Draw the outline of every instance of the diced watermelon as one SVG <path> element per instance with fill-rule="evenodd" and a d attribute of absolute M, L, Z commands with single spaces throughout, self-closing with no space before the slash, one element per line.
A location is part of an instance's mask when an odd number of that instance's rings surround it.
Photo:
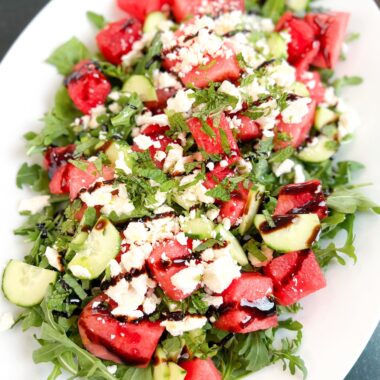
<path fill-rule="evenodd" d="M 322 189 L 321 184 L 319 180 L 313 180 L 308 182 L 295 184 L 290 184 L 282 187 L 279 193 L 278 200 L 274 215 L 299 214 L 316 213 L 320 219 L 326 218 L 328 214 L 328 210 L 326 202 Z"/>
<path fill-rule="evenodd" d="M 222 154 L 226 153 L 223 148 L 221 134 L 222 129 L 226 138 L 226 142 L 228 146 L 231 151 L 238 151 L 238 147 L 224 113 L 221 113 L 219 121 L 219 125 L 216 125 L 216 119 L 209 118 L 206 123 L 213 132 L 214 136 L 211 136 L 205 132 L 200 119 L 196 118 L 192 118 L 187 121 L 188 126 L 199 148 L 205 151 L 210 154 Z"/>
<path fill-rule="evenodd" d="M 96 39 L 98 47 L 101 52 L 108 61 L 115 65 L 122 63 L 122 56 L 130 52 L 135 42 L 141 39 L 142 35 L 142 26 L 139 21 L 131 17 L 132 18 L 126 18 L 109 24 L 97 34 Z"/>
<path fill-rule="evenodd" d="M 145 368 L 149 363 L 156 348 L 159 340 L 165 328 L 160 326 L 160 322 L 143 321 L 135 323 L 120 322 L 110 314 L 115 303 L 103 294 L 91 300 L 83 310 L 78 321 L 79 331 L 85 348 L 97 357 L 119 363 L 124 362 L 131 365 L 137 365 Z"/>
<path fill-rule="evenodd" d="M 152 12 L 159 11 L 164 9 L 165 5 L 168 5 L 171 0 L 142 0 L 144 1 L 138 0 L 117 0 L 117 3 L 120 8 L 140 21 L 143 22 L 148 14 Z"/>
<path fill-rule="evenodd" d="M 202 88 L 207 87 L 210 83 L 217 82 L 222 82 L 225 80 L 233 81 L 237 80 L 240 76 L 241 69 L 236 57 L 233 53 L 230 57 L 222 56 L 215 58 L 210 58 L 210 63 L 207 64 L 201 67 L 195 67 L 188 73 L 181 77 L 181 80 L 185 86 L 193 85 L 198 88 Z"/>
<path fill-rule="evenodd" d="M 264 269 L 265 274 L 273 280 L 274 288 L 274 294 L 278 303 L 285 306 L 290 305 L 326 286 L 326 281 L 312 250 L 291 252 L 283 255 L 272 260 Z"/>
<path fill-rule="evenodd" d="M 239 333 L 247 333 L 276 326 L 278 322 L 274 302 L 270 298 L 272 294 L 273 290 L 272 280 L 258 273 L 242 273 L 241 277 L 234 280 L 228 288 L 222 293 L 224 304 L 221 308 L 221 313 L 214 326 L 219 329 Z"/>
<path fill-rule="evenodd" d="M 209 358 L 204 360 L 197 358 L 185 361 L 179 363 L 181 367 L 187 371 L 186 376 L 184 380 L 222 380 L 221 374 L 220 374 L 212 360 Z"/>
<path fill-rule="evenodd" d="M 86 170 L 84 171 L 71 164 L 67 164 L 60 167 L 53 176 L 49 185 L 51 194 L 61 194 L 70 193 L 70 200 L 74 200 L 82 189 L 89 189 L 91 185 L 93 185 L 97 179 L 102 178 L 106 181 L 114 178 L 114 171 L 112 168 L 104 166 L 100 172 L 96 168 L 94 163 L 83 162 L 86 166 Z"/>
<path fill-rule="evenodd" d="M 49 171 L 49 176 L 52 177 L 57 170 L 62 166 L 66 164 L 73 156 L 76 146 L 75 144 L 71 144 L 66 146 L 60 147 L 49 147 L 46 151 L 44 155 L 44 159 L 43 164 L 44 168 Z"/>
<path fill-rule="evenodd" d="M 70 190 L 68 186 L 67 179 L 67 173 L 69 165 L 70 164 L 63 164 L 65 165 L 59 167 L 55 172 L 49 183 L 49 189 L 51 193 L 51 194 L 55 194 L 57 195 L 69 193 Z"/>
<path fill-rule="evenodd" d="M 306 22 L 312 27 L 320 43 L 320 48 L 318 54 L 313 58 L 312 65 L 323 68 L 334 68 L 339 59 L 339 57 L 349 21 L 350 14 L 345 12 L 328 12 L 330 13 L 318 14 L 309 13 L 305 17 Z"/>
<path fill-rule="evenodd" d="M 316 106 L 316 102 L 313 100 L 308 104 L 309 112 L 304 116 L 303 120 L 299 123 L 286 123 L 282 121 L 281 116 L 279 123 L 276 128 L 276 133 L 284 133 L 292 139 L 289 141 L 285 141 L 275 138 L 275 150 L 281 149 L 285 147 L 290 145 L 296 148 L 302 144 L 307 138 L 314 121 L 314 118 Z"/>
<path fill-rule="evenodd" d="M 318 104 L 324 101 L 325 93 L 325 89 L 322 83 L 321 78 L 319 73 L 315 71 L 303 71 L 301 72 L 297 71 L 297 80 L 305 84 L 310 94 L 310 97 Z"/>
<path fill-rule="evenodd" d="M 224 161 L 228 164 L 227 165 L 223 165 L 219 162 L 214 169 L 206 174 L 206 180 L 202 183 L 207 189 L 211 189 L 215 187 L 219 183 L 228 176 L 232 176 L 235 170 L 231 167 L 241 158 L 237 155 L 234 156 L 225 157 L 221 162 Z"/>
<path fill-rule="evenodd" d="M 307 70 L 309 66 L 318 53 L 320 47 L 320 43 L 316 38 L 315 30 L 304 20 L 295 16 L 290 12 L 286 12 L 277 23 L 276 27 L 276 31 L 280 31 L 285 29 L 288 30 L 291 36 L 291 40 L 288 44 L 288 61 L 294 66 L 301 70 Z"/>
<path fill-rule="evenodd" d="M 228 201 L 222 202 L 220 208 L 220 214 L 219 214 L 222 219 L 227 218 L 230 220 L 232 226 L 236 225 L 237 221 L 243 216 L 247 202 L 248 194 L 250 189 L 246 189 L 240 184 L 239 189 L 231 193 L 231 199 Z"/>
<path fill-rule="evenodd" d="M 157 243 L 147 261 L 150 270 L 153 276 L 166 295 L 172 299 L 180 302 L 191 294 L 184 294 L 181 290 L 175 288 L 175 287 L 171 281 L 171 277 L 183 269 L 187 268 L 183 260 L 191 255 L 191 249 L 189 245 L 182 245 L 176 240 L 167 240 Z M 190 245 L 191 241 L 192 240 L 188 239 Z M 170 259 L 170 262 L 165 261 Z"/>
<path fill-rule="evenodd" d="M 75 66 L 73 71 L 65 80 L 65 84 L 67 87 L 68 93 L 74 104 L 79 110 L 85 114 L 88 114 L 92 108 L 105 103 L 107 97 L 111 90 L 111 84 L 99 69 L 97 64 L 94 61 L 86 60 L 79 63 Z"/>
<path fill-rule="evenodd" d="M 172 11 L 177 22 L 181 22 L 191 18 L 198 15 L 207 15 L 216 16 L 221 14 L 230 12 L 236 10 L 245 11 L 245 0 L 190 0 L 192 1 L 184 0 L 172 0 Z"/>
<path fill-rule="evenodd" d="M 254 139 L 260 138 L 262 134 L 262 132 L 258 123 L 246 116 L 242 115 L 238 115 L 236 116 L 241 122 L 241 123 L 238 129 L 238 136 L 237 134 L 238 140 L 239 140 L 244 142 L 253 140 Z"/>
<path fill-rule="evenodd" d="M 86 171 L 84 171 L 75 166 L 71 164 L 68 165 L 67 178 L 68 188 L 69 186 L 70 199 L 74 200 L 82 189 L 89 189 L 99 178 L 103 178 L 105 181 L 114 179 L 114 171 L 111 167 L 103 166 L 100 172 L 95 166 L 94 163 L 87 163 Z"/>
<path fill-rule="evenodd" d="M 175 88 L 171 87 L 171 88 L 158 89 L 156 90 L 157 98 L 159 100 L 155 101 L 145 102 L 145 106 L 154 113 L 156 114 L 158 113 L 162 113 L 166 108 L 168 99 L 175 95 L 178 90 Z"/>

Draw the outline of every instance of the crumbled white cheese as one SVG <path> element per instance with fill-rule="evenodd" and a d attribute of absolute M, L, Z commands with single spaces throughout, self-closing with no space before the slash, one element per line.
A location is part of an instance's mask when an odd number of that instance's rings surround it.
<path fill-rule="evenodd" d="M 167 72 L 160 72 L 159 70 L 155 70 L 153 74 L 154 86 L 157 89 L 174 88 L 178 89 L 182 87 L 181 83 L 177 80 L 175 76 Z"/>
<path fill-rule="evenodd" d="M 120 315 L 127 316 L 131 318 L 138 318 L 143 316 L 143 312 L 137 309 L 142 305 L 145 300 L 145 295 L 148 289 L 147 282 L 149 277 L 145 274 L 133 278 L 129 284 L 123 277 L 116 285 L 113 285 L 104 292 L 119 305 L 111 311 L 113 315 Z"/>
<path fill-rule="evenodd" d="M 206 212 L 206 214 L 207 218 L 211 220 L 211 221 L 215 220 L 218 216 L 220 212 L 220 210 L 218 209 L 211 209 Z"/>
<path fill-rule="evenodd" d="M 294 67 L 290 65 L 285 61 L 281 61 L 283 62 L 279 65 L 273 66 L 273 65 L 269 67 L 268 71 L 271 79 L 273 79 L 275 83 L 279 86 L 286 88 L 289 88 L 296 80 L 296 71 Z"/>
<path fill-rule="evenodd" d="M 300 164 L 296 164 L 294 167 L 295 178 L 294 182 L 297 183 L 302 183 L 306 181 L 306 179 L 305 174 L 303 170 L 303 166 Z"/>
<path fill-rule="evenodd" d="M 166 114 L 162 114 L 154 115 L 149 111 L 137 116 L 136 117 L 135 121 L 137 126 L 144 126 L 153 125 L 168 126 L 169 124 L 168 118 Z"/>
<path fill-rule="evenodd" d="M 200 283 L 203 273 L 204 269 L 202 264 L 198 264 L 190 263 L 190 265 L 184 269 L 181 270 L 171 277 L 171 281 L 175 288 L 181 291 L 185 294 L 191 294 L 197 287 Z"/>
<path fill-rule="evenodd" d="M 143 222 L 130 222 L 127 227 L 128 228 L 124 231 L 124 235 L 128 244 L 134 243 L 141 244 L 146 241 L 147 241 L 148 237 L 148 230 Z"/>
<path fill-rule="evenodd" d="M 142 134 L 140 134 L 133 139 L 134 143 L 138 146 L 138 148 L 142 150 L 146 150 L 153 146 L 154 142 L 150 137 Z"/>
<path fill-rule="evenodd" d="M 64 270 L 61 259 L 61 257 L 57 250 L 51 247 L 47 247 L 45 251 L 45 255 L 48 261 L 49 265 L 61 272 Z"/>
<path fill-rule="evenodd" d="M 91 278 L 91 274 L 88 269 L 83 267 L 84 266 L 76 265 L 72 265 L 70 268 L 70 269 L 74 276 L 80 278 L 87 279 Z"/>
<path fill-rule="evenodd" d="M 177 92 L 175 96 L 167 100 L 167 109 L 175 112 L 179 112 L 186 113 L 190 112 L 195 101 L 195 98 L 193 98 L 188 96 L 194 93 L 194 91 L 190 89 L 191 90 L 181 90 Z"/>
<path fill-rule="evenodd" d="M 117 160 L 115 162 L 115 168 L 124 171 L 125 174 L 131 174 L 132 172 L 131 168 L 127 165 L 125 154 L 123 151 L 119 151 Z"/>
<path fill-rule="evenodd" d="M 259 95 L 268 93 L 268 91 L 264 86 L 260 84 L 258 79 L 254 78 L 247 86 L 241 87 L 241 91 L 253 101 L 257 101 L 259 99 Z"/>
<path fill-rule="evenodd" d="M 181 245 L 185 245 L 186 246 L 188 242 L 188 238 L 186 236 L 184 232 L 181 232 L 177 234 L 175 238 L 176 238 L 176 239 Z"/>
<path fill-rule="evenodd" d="M 183 147 L 178 144 L 172 143 L 168 145 L 168 151 L 166 155 L 166 157 L 163 168 L 164 172 L 183 173 L 185 170 L 183 160 Z"/>
<path fill-rule="evenodd" d="M 309 110 L 308 106 L 311 102 L 311 99 L 306 97 L 302 97 L 290 102 L 289 101 L 286 108 L 281 113 L 283 121 L 286 123 L 292 123 L 296 124 L 301 123 L 304 117 L 308 114 Z"/>
<path fill-rule="evenodd" d="M 223 304 L 223 297 L 221 296 L 212 296 L 207 294 L 203 296 L 202 300 L 209 306 L 219 307 L 220 306 Z"/>
<path fill-rule="evenodd" d="M 130 272 L 132 268 L 133 269 L 141 269 L 152 251 L 152 245 L 148 243 L 146 243 L 139 245 L 131 244 L 127 252 L 121 256 L 121 263 L 126 272 Z"/>
<path fill-rule="evenodd" d="M 220 92 L 227 94 L 236 98 L 237 102 L 235 108 L 229 107 L 230 112 L 237 112 L 241 110 L 242 109 L 242 105 L 243 103 L 241 94 L 238 87 L 237 87 L 232 83 L 230 81 L 224 80 L 218 90 Z"/>
<path fill-rule="evenodd" d="M 212 291 L 216 293 L 220 293 L 224 291 L 231 283 L 235 279 L 241 277 L 240 268 L 232 258 L 230 251 L 230 247 L 229 246 L 219 249 L 215 249 L 214 252 L 216 258 L 213 262 L 209 264 L 205 264 L 205 269 L 203 277 L 203 281 L 206 286 Z"/>
<path fill-rule="evenodd" d="M 187 316 L 182 320 L 178 321 L 166 320 L 161 322 L 161 326 L 164 326 L 169 333 L 174 336 L 180 336 L 185 332 L 190 331 L 202 328 L 207 322 L 207 317 L 191 316 Z"/>
<path fill-rule="evenodd" d="M 122 109 L 121 105 L 116 102 L 112 102 L 114 103 L 111 103 L 108 107 L 111 112 L 115 114 L 116 114 L 120 113 Z"/>
<path fill-rule="evenodd" d="M 117 365 L 113 365 L 111 366 L 107 366 L 107 371 L 112 375 L 116 374 L 117 370 Z"/>
<path fill-rule="evenodd" d="M 242 158 L 238 160 L 238 163 L 237 168 L 240 174 L 248 174 L 252 172 L 253 167 L 251 162 Z"/>
<path fill-rule="evenodd" d="M 198 181 L 197 183 L 193 185 L 186 188 L 181 194 L 181 198 L 188 202 L 195 204 L 200 203 L 198 202 L 209 204 L 215 201 L 213 197 L 206 195 L 208 189 L 203 185 L 202 181 Z M 197 173 L 193 172 L 195 173 L 189 175 L 182 178 L 180 182 L 180 187 L 191 183 L 195 180 Z"/>
<path fill-rule="evenodd" d="M 44 208 L 49 206 L 50 204 L 49 199 L 50 201 L 50 196 L 46 195 L 41 195 L 43 196 L 37 196 L 27 199 L 22 200 L 19 205 L 18 210 L 20 212 L 30 212 L 31 214 L 35 214 L 41 212 Z"/>
<path fill-rule="evenodd" d="M 273 130 L 276 124 L 277 118 L 279 114 L 278 106 L 277 105 L 277 100 L 273 99 L 260 104 L 258 108 L 263 109 L 264 114 L 259 118 L 255 121 L 262 127 L 263 131 L 263 135 L 266 137 L 273 137 Z"/>
<path fill-rule="evenodd" d="M 280 164 L 276 166 L 274 166 L 273 171 L 276 176 L 279 177 L 284 174 L 290 173 L 294 167 L 295 165 L 294 161 L 290 159 L 286 159 Z"/>
<path fill-rule="evenodd" d="M 109 264 L 111 277 L 116 277 L 121 273 L 121 269 L 122 269 L 119 263 L 114 259 L 112 259 Z"/>
<path fill-rule="evenodd" d="M 153 293 L 152 295 L 146 298 L 143 304 L 143 310 L 146 315 L 150 315 L 151 314 L 155 311 L 157 306 L 160 302 L 160 299 Z"/>
<path fill-rule="evenodd" d="M 154 159 L 160 162 L 164 160 L 166 157 L 167 156 L 165 152 L 163 151 L 157 151 L 155 154 Z"/>
<path fill-rule="evenodd" d="M 15 321 L 13 316 L 11 312 L 0 313 L 0 331 L 4 331 L 8 330 L 14 325 Z"/>

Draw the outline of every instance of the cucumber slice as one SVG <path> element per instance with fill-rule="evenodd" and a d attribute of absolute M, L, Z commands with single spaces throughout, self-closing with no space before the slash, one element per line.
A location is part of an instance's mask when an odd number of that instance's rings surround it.
<path fill-rule="evenodd" d="M 316 113 L 315 114 L 315 118 L 314 125 L 317 130 L 321 131 L 323 127 L 329 124 L 334 122 L 338 119 L 339 115 L 335 112 L 325 107 L 317 107 Z"/>
<path fill-rule="evenodd" d="M 290 92 L 295 94 L 299 96 L 305 97 L 309 97 L 310 95 L 309 91 L 306 86 L 306 85 L 301 82 L 295 81 L 290 87 Z"/>
<path fill-rule="evenodd" d="M 163 362 L 153 367 L 153 380 L 184 380 L 186 376 L 186 371 L 174 362 Z"/>
<path fill-rule="evenodd" d="M 132 172 L 135 162 L 135 160 L 133 156 L 133 152 L 128 144 L 119 142 L 112 142 L 104 152 L 114 168 L 116 165 L 116 161 L 123 160 L 127 168 L 129 168 Z M 119 167 L 120 165 L 118 161 Z M 125 173 L 128 174 L 130 173 Z"/>
<path fill-rule="evenodd" d="M 287 56 L 287 43 L 284 39 L 279 33 L 273 32 L 267 38 L 267 44 L 268 44 L 271 56 L 275 58 L 286 58 Z"/>
<path fill-rule="evenodd" d="M 292 11 L 297 12 L 301 12 L 305 10 L 310 0 L 286 0 L 286 4 Z"/>
<path fill-rule="evenodd" d="M 122 90 L 124 92 L 133 93 L 137 93 L 137 94 L 143 102 L 156 101 L 158 100 L 155 88 L 152 84 L 149 79 L 142 75 L 132 75 L 124 84 Z"/>
<path fill-rule="evenodd" d="M 264 187 L 260 185 L 257 189 L 251 189 L 249 193 L 247 202 L 242 219 L 241 225 L 240 223 L 239 228 L 239 234 L 244 235 L 249 229 L 252 226 L 254 217 L 257 213 L 261 203 L 264 191 Z"/>
<path fill-rule="evenodd" d="M 317 163 L 322 162 L 327 160 L 331 157 L 336 153 L 336 148 L 337 144 L 334 140 L 322 135 L 314 139 L 318 139 L 311 144 L 309 144 L 304 148 L 301 151 L 298 155 L 299 159 L 305 162 Z"/>
<path fill-rule="evenodd" d="M 301 250 L 310 248 L 318 235 L 321 227 L 319 219 L 316 214 L 305 214 L 293 215 L 275 216 L 273 217 L 274 227 L 270 227 L 264 215 L 259 214 L 255 217 L 254 222 L 264 241 L 267 246 L 279 252 L 288 252 Z"/>
<path fill-rule="evenodd" d="M 173 198 L 176 203 L 180 206 L 186 210 L 190 210 L 191 208 L 195 206 L 199 203 L 198 201 L 194 201 L 188 200 L 183 197 L 181 193 L 173 193 Z"/>
<path fill-rule="evenodd" d="M 210 220 L 205 217 L 200 217 L 192 219 L 188 218 L 181 222 L 181 228 L 184 233 L 188 236 L 192 238 L 204 240 L 202 239 L 209 239 L 213 237 L 215 226 Z"/>
<path fill-rule="evenodd" d="M 239 242 L 231 232 L 225 229 L 221 224 L 216 227 L 216 231 L 224 240 L 230 244 L 230 251 L 233 258 L 237 261 L 239 265 L 244 266 L 248 264 L 248 259 L 244 251 Z"/>
<path fill-rule="evenodd" d="M 120 250 L 121 240 L 119 232 L 108 219 L 104 217 L 100 217 L 95 226 L 88 236 L 85 242 L 82 250 L 78 252 L 70 262 L 68 267 L 75 277 L 82 279 L 96 279 L 105 270 L 110 260 L 116 257 Z"/>
<path fill-rule="evenodd" d="M 57 272 L 33 266 L 17 260 L 11 260 L 7 265 L 4 271 L 2 283 L 2 289 L 5 296 L 9 301 L 16 305 L 24 307 L 29 307 L 40 304 L 45 295 L 49 285 L 55 283 L 57 278 Z"/>
<path fill-rule="evenodd" d="M 148 15 L 145 20 L 143 28 L 143 32 L 146 33 L 154 32 L 158 31 L 159 25 L 163 22 L 167 20 L 167 18 L 165 14 L 157 11 L 158 12 L 153 12 Z"/>

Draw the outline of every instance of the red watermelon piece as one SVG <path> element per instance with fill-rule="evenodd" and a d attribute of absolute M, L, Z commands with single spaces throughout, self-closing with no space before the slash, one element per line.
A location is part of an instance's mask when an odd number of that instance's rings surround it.
<path fill-rule="evenodd" d="M 172 11 L 177 22 L 181 22 L 189 19 L 195 16 L 200 15 L 200 16 L 207 15 L 215 16 L 236 10 L 245 11 L 245 1 L 243 0 L 195 0 L 190 1 L 182 0 L 172 0 Z"/>
<path fill-rule="evenodd" d="M 68 93 L 74 104 L 79 110 L 85 114 L 88 114 L 93 107 L 104 104 L 111 89 L 111 84 L 99 69 L 96 63 L 90 60 L 86 60 L 79 63 L 75 66 L 73 71 L 65 80 L 65 84 L 67 87 Z"/>
<path fill-rule="evenodd" d="M 262 132 L 260 127 L 258 123 L 246 116 L 242 115 L 238 115 L 236 116 L 241 122 L 241 123 L 238 130 L 238 136 L 237 134 L 238 140 L 239 140 L 244 142 L 253 140 L 261 137 L 262 136 Z"/>
<path fill-rule="evenodd" d="M 285 306 L 290 305 L 326 286 L 326 281 L 312 250 L 304 250 L 287 253 L 272 260 L 264 269 L 264 273 L 273 280 L 274 288 L 274 294 L 278 303 Z"/>
<path fill-rule="evenodd" d="M 141 39 L 142 35 L 142 24 L 136 19 L 131 17 L 129 18 L 125 18 L 119 21 L 115 22 L 109 24 L 97 34 L 96 39 L 97 44 L 100 51 L 108 61 L 115 65 L 122 63 L 122 56 L 130 52 L 135 42 Z"/>
<path fill-rule="evenodd" d="M 191 239 L 188 239 L 188 245 L 185 246 L 180 244 L 177 240 L 165 240 L 156 244 L 147 262 L 150 270 L 155 280 L 156 280 L 167 296 L 176 301 L 181 301 L 190 295 L 184 293 L 180 290 L 175 288 L 175 287 L 171 281 L 171 277 L 183 269 L 187 268 L 183 259 L 188 258 L 191 254 Z M 165 260 L 171 260 L 168 262 Z"/>
<path fill-rule="evenodd" d="M 305 16 L 306 21 L 314 31 L 315 34 L 320 43 L 320 48 L 312 63 L 315 66 L 323 68 L 334 68 L 338 61 L 344 39 L 346 34 L 347 28 L 349 22 L 350 14 L 345 12 L 330 12 L 326 13 L 316 14 L 310 13 Z"/>
<path fill-rule="evenodd" d="M 292 139 L 289 141 L 283 141 L 275 138 L 275 145 L 274 149 L 278 150 L 290 145 L 296 148 L 298 147 L 306 140 L 313 125 L 316 107 L 316 103 L 313 99 L 308 105 L 309 111 L 304 117 L 300 123 L 287 123 L 283 122 L 280 116 L 279 122 L 276 128 L 276 133 L 285 133 Z"/>
<path fill-rule="evenodd" d="M 218 119 L 220 120 L 209 118 L 207 119 L 207 123 L 209 127 L 213 132 L 214 136 L 208 135 L 203 129 L 201 120 L 197 118 L 192 118 L 187 121 L 188 126 L 199 148 L 205 151 L 210 154 L 224 154 L 225 152 L 222 145 L 221 133 L 220 130 L 223 130 L 225 135 L 227 139 L 228 144 L 231 151 L 238 151 L 238 146 L 236 142 L 224 113 L 222 113 Z"/>
<path fill-rule="evenodd" d="M 132 365 L 146 367 L 149 363 L 156 348 L 164 329 L 159 322 L 142 321 L 135 323 L 121 322 L 111 315 L 112 308 L 116 306 L 115 303 L 104 294 L 93 299 L 83 310 L 78 321 L 79 330 L 83 345 L 87 350 L 97 357 L 119 363 L 123 362 Z"/>
<path fill-rule="evenodd" d="M 204 360 L 197 358 L 181 362 L 180 366 L 187 371 L 186 376 L 184 380 L 222 380 L 221 374 L 220 374 L 212 360 L 209 358 Z"/>
<path fill-rule="evenodd" d="M 228 288 L 222 293 L 224 304 L 221 308 L 221 313 L 214 326 L 219 329 L 237 333 L 247 333 L 272 327 L 277 326 L 277 316 L 274 303 L 270 299 L 273 292 L 272 280 L 258 273 L 242 273 L 241 277 L 234 280 Z"/>
<path fill-rule="evenodd" d="M 150 0 L 146 1 L 136 0 L 117 0 L 118 7 L 137 19 L 141 22 L 143 22 L 148 14 L 152 12 L 164 10 L 167 5 L 172 1 L 170 0 Z"/>
<path fill-rule="evenodd" d="M 305 84 L 310 94 L 310 97 L 318 104 L 324 101 L 325 93 L 325 89 L 322 83 L 321 78 L 319 73 L 315 71 L 308 71 L 298 72 L 297 70 L 297 80 Z"/>
<path fill-rule="evenodd" d="M 304 183 L 290 184 L 282 187 L 279 193 L 278 200 L 274 215 L 301 214 L 314 213 L 318 215 L 321 220 L 328 216 L 328 210 L 325 197 L 323 193 L 321 184 L 319 180 L 313 180 Z"/>

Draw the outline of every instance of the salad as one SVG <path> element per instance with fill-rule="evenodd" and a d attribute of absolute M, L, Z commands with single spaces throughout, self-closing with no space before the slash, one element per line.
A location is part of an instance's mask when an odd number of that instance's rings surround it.
<path fill-rule="evenodd" d="M 23 260 L 10 260 L 3 273 L 2 290 L 8 301 L 25 308 L 15 321 L 8 317 L 9 326 L 20 323 L 23 329 L 39 328 L 37 339 L 41 347 L 33 353 L 35 363 L 52 362 L 51 380 L 67 373 L 70 379 L 216 380 L 241 378 L 279 361 L 293 373 L 307 374 L 305 363 L 297 353 L 302 340 L 302 325 L 294 316 L 302 308 L 299 301 L 326 286 L 324 272 L 331 263 L 356 260 L 353 231 L 356 211 L 380 212 L 380 207 L 364 196 L 352 181 L 353 172 L 364 168 L 359 162 L 332 160 L 342 145 L 350 141 L 358 123 L 356 115 L 339 96 L 343 86 L 361 84 L 359 76 L 335 78 L 333 68 L 346 57 L 348 44 L 359 36 L 346 33 L 350 14 L 314 8 L 307 0 L 270 0 L 266 1 L 218 0 L 118 0 L 117 5 L 126 12 L 122 20 L 109 20 L 91 11 L 86 15 L 96 29 L 97 53 L 93 53 L 75 36 L 57 48 L 47 60 L 63 77 L 62 85 L 57 91 L 53 108 L 45 114 L 43 130 L 26 134 L 27 154 L 42 157 L 41 164 L 23 164 L 17 175 L 17 187 L 28 186 L 40 194 L 21 202 L 19 210 L 27 219 L 15 232 L 33 245 Z M 343 232 L 346 237 L 342 244 L 334 243 L 334 238 Z"/>

